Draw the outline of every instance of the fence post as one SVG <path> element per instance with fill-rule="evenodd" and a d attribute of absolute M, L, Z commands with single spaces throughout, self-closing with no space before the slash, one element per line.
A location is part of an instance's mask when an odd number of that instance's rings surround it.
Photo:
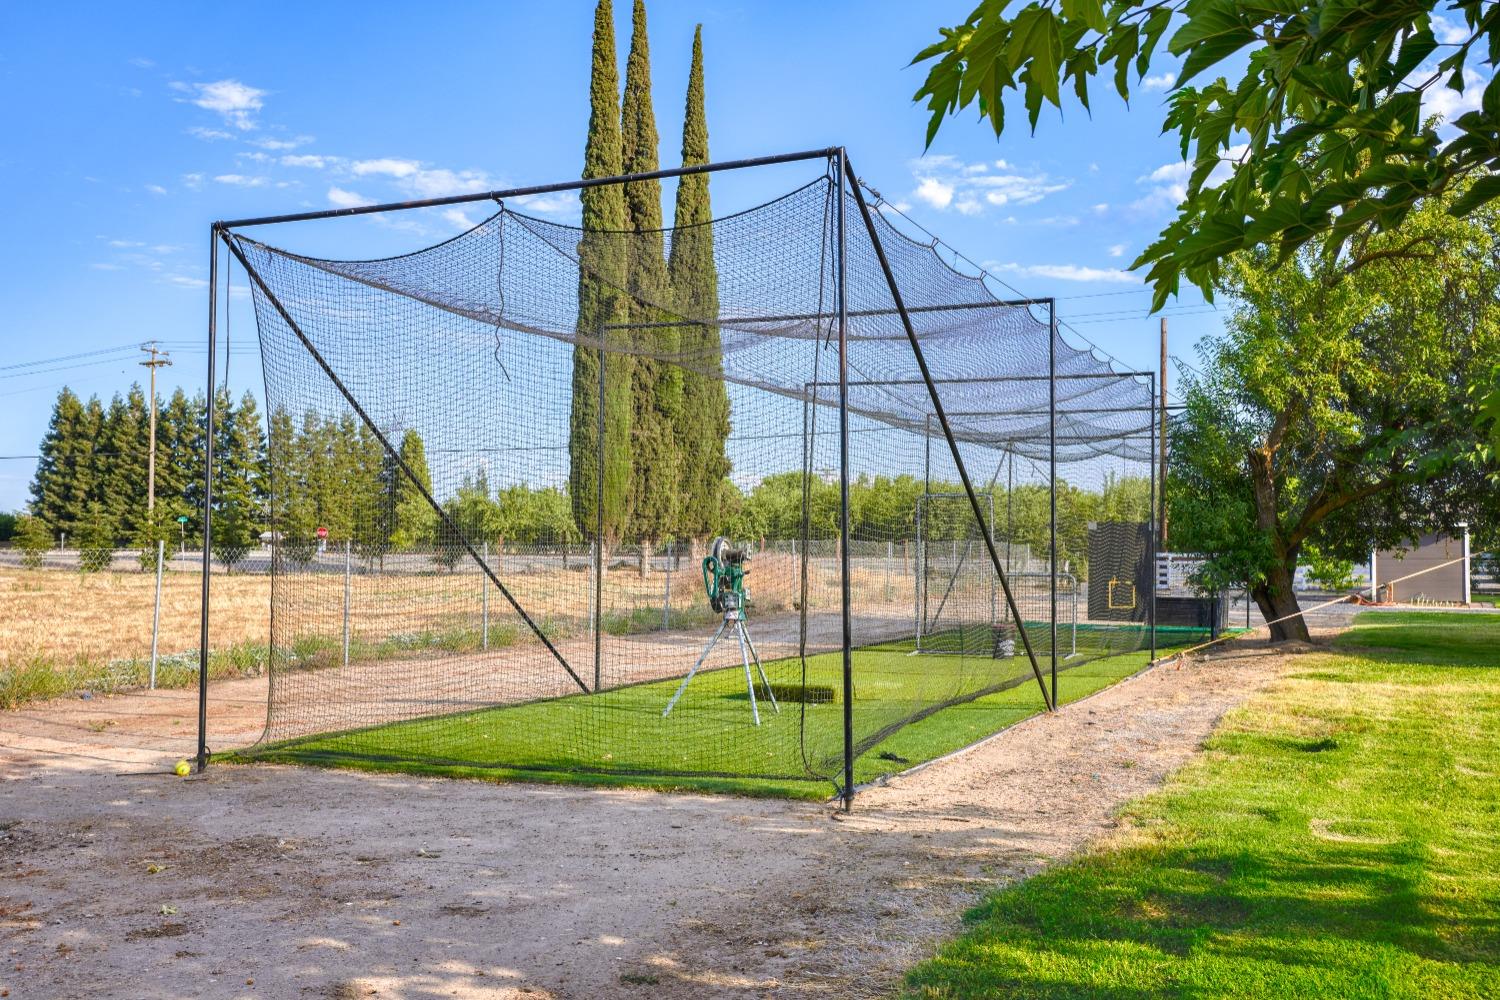
<path fill-rule="evenodd" d="M 893 540 L 888 540 L 885 562 L 885 601 L 891 600 L 891 565 L 893 558 L 894 545 Z"/>
<path fill-rule="evenodd" d="M 161 595 L 164 555 L 164 540 L 158 540 L 155 573 L 155 595 L 154 600 L 150 666 L 149 688 L 154 690 L 156 686 L 159 648 L 159 625 L 161 602 Z"/>
<path fill-rule="evenodd" d="M 480 576 L 481 585 L 482 631 L 481 648 L 486 651 L 489 647 L 489 620 L 488 581 L 487 575 L 482 568 Z M 488 543 L 485 539 L 482 543 L 482 561 L 486 568 L 488 565 Z"/>
<path fill-rule="evenodd" d="M 342 640 L 342 658 L 343 666 L 348 667 L 350 660 L 350 616 L 351 594 L 352 556 L 352 540 L 346 540 L 345 552 L 344 573 L 343 635 Z"/>

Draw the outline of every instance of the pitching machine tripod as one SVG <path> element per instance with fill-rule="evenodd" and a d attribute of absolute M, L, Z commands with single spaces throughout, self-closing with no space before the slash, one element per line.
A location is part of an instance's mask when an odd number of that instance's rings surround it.
<path fill-rule="evenodd" d="M 715 539 L 708 555 L 703 561 L 704 582 L 711 606 L 724 615 L 720 625 L 663 710 L 663 717 L 668 716 L 695 675 L 726 631 L 732 629 L 738 642 L 747 685 L 747 692 L 754 722 L 758 727 L 760 720 L 751 665 L 752 659 L 774 710 L 779 713 L 778 703 L 745 624 L 745 607 L 748 596 L 744 587 L 745 565 L 749 557 L 746 549 L 732 549 L 722 536 Z"/>

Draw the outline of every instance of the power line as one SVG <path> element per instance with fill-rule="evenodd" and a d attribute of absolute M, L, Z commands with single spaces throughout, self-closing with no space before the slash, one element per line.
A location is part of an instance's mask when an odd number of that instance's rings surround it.
<path fill-rule="evenodd" d="M 53 364 L 106 354 L 133 351 L 139 346 L 135 343 L 125 345 L 43 359 L 0 366 L 0 371 L 4 371 Z"/>

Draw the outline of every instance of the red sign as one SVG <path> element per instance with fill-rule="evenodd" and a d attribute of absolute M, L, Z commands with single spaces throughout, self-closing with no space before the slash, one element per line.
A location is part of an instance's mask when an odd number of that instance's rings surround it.
<path fill-rule="evenodd" d="M 319 526 L 316 531 L 317 537 L 321 539 L 326 539 L 329 533 L 327 527 Z"/>

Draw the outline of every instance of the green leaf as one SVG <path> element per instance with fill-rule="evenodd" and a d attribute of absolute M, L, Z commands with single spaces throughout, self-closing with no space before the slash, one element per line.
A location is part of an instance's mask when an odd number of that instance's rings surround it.
<path fill-rule="evenodd" d="M 1476 209 L 1500 196 L 1500 174 L 1490 174 L 1477 180 L 1455 200 L 1448 210 L 1451 215 L 1461 217 L 1468 215 Z"/>
<path fill-rule="evenodd" d="M 1081 21 L 1089 28 L 1102 34 L 1108 29 L 1108 22 L 1104 11 L 1103 0 L 1063 0 L 1062 5 L 1063 15 L 1066 19 Z"/>

